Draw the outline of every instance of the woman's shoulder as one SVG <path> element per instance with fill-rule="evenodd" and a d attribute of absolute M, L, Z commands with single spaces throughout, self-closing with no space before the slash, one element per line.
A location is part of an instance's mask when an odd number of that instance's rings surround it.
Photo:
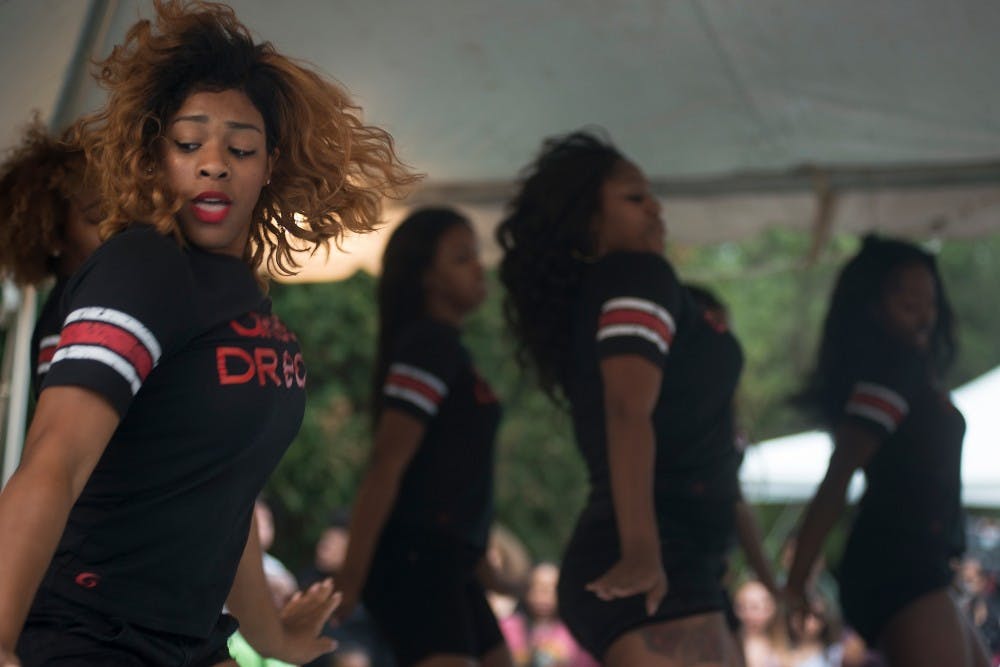
<path fill-rule="evenodd" d="M 463 358 L 468 355 L 460 337 L 460 332 L 456 327 L 428 318 L 421 318 L 407 324 L 400 330 L 395 347 L 397 354 L 408 356 L 446 358 Z"/>
<path fill-rule="evenodd" d="M 626 298 L 646 300 L 672 311 L 677 309 L 683 302 L 681 286 L 671 265 L 663 256 L 654 253 L 638 252 L 614 252 L 604 256 L 597 262 L 584 286 L 584 293 L 604 303 L 609 299 Z"/>
<path fill-rule="evenodd" d="M 179 269 L 187 264 L 183 250 L 174 238 L 162 234 L 150 225 L 136 223 L 108 238 L 86 261 L 80 273 L 84 273 L 98 266 L 109 267 L 139 275 Z"/>

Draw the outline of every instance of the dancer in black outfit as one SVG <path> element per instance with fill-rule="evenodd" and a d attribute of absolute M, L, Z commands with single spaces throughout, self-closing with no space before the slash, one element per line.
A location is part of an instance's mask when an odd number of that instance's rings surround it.
<path fill-rule="evenodd" d="M 380 324 L 374 391 L 376 426 L 372 459 L 354 505 L 347 558 L 340 580 L 345 598 L 337 616 L 347 615 L 362 592 L 365 605 L 384 631 L 400 666 L 510 665 L 509 653 L 483 591 L 496 583 L 484 556 L 493 512 L 494 439 L 501 408 L 487 383 L 479 376 L 459 336 L 463 321 L 485 298 L 485 281 L 474 233 L 466 218 L 448 209 L 424 209 L 409 216 L 393 234 L 386 247 L 378 293 Z"/>
<path fill-rule="evenodd" d="M 53 138 L 36 119 L 28 128 L 20 144 L 0 167 L 0 272 L 9 274 L 17 284 L 41 286 L 53 276 L 56 281 L 42 307 L 33 332 L 31 348 L 31 383 L 36 396 L 55 350 L 62 324 L 58 311 L 60 299 L 69 278 L 100 244 L 98 225 L 102 217 L 96 187 L 86 182 L 85 159 L 81 147 L 74 146 L 68 134 L 60 139 Z"/>
<path fill-rule="evenodd" d="M 980 642 L 947 593 L 953 575 L 948 561 L 965 551 L 960 472 L 964 419 L 950 401 L 941 377 L 955 355 L 951 310 L 933 256 L 908 243 L 868 236 L 860 252 L 841 271 L 826 319 L 816 370 L 802 399 L 830 428 L 835 444 L 828 471 L 805 515 L 785 595 L 794 622 L 806 608 L 805 582 L 828 532 L 843 510 L 848 483 L 856 469 L 864 469 L 868 485 L 852 527 L 840 568 L 840 597 L 846 620 L 872 645 L 881 647 L 893 667 L 984 667 L 988 663 Z"/>
<path fill-rule="evenodd" d="M 520 345 L 522 360 L 535 368 L 546 391 L 570 404 L 578 445 L 589 469 L 591 493 L 565 554 L 559 590 L 561 615 L 581 644 L 608 666 L 735 664 L 737 654 L 723 616 L 721 577 L 733 531 L 732 507 L 738 495 L 731 405 L 743 359 L 734 336 L 710 326 L 663 256 L 665 230 L 658 201 L 641 171 L 609 144 L 585 132 L 547 141 L 528 173 L 497 235 L 505 252 L 500 276 L 508 291 L 506 314 Z"/>
<path fill-rule="evenodd" d="M 294 271 L 289 235 L 317 248 L 348 229 L 363 231 L 374 226 L 382 193 L 409 179 L 394 157 L 391 139 L 379 129 L 361 125 L 342 90 L 253 38 L 227 6 L 205 3 L 156 2 L 156 25 L 140 20 L 100 68 L 110 99 L 78 132 L 89 165 L 99 180 L 107 241 L 73 274 L 60 301 L 62 329 L 26 440 L 22 461 L 0 498 L 0 665 L 15 665 L 14 646 L 27 667 L 38 665 L 231 665 L 225 643 L 237 622 L 221 612 L 224 602 L 239 620 L 243 634 L 260 653 L 303 663 L 333 646 L 317 634 L 338 601 L 329 580 L 291 602 L 279 618 L 267 590 L 256 531 L 250 529 L 253 501 L 297 431 L 304 406 L 305 369 L 295 336 L 272 314 L 255 270 L 266 262 L 272 271 Z"/>

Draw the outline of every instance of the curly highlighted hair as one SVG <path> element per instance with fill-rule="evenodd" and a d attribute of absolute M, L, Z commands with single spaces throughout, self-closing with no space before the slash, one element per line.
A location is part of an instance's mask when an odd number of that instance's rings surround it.
<path fill-rule="evenodd" d="M 595 254 L 593 223 L 600 210 L 602 185 L 626 158 L 609 142 L 591 133 L 579 131 L 570 134 L 545 140 L 538 158 L 524 169 L 519 192 L 509 205 L 507 215 L 497 229 L 497 239 L 504 253 L 500 268 L 500 279 L 506 289 L 504 316 L 517 342 L 519 364 L 536 369 L 542 388 L 557 402 L 569 360 L 573 305 L 587 264 Z"/>
<path fill-rule="evenodd" d="M 257 43 L 232 10 L 224 4 L 178 0 L 154 0 L 155 23 L 143 19 L 130 28 L 125 38 L 99 66 L 98 80 L 110 93 L 105 107 L 83 121 L 80 141 L 99 180 L 99 186 L 107 211 L 103 231 L 110 235 L 136 221 L 152 224 L 160 231 L 183 240 L 174 216 L 182 202 L 169 188 L 161 170 L 159 145 L 170 119 L 193 92 L 235 90 L 243 91 L 264 118 L 268 152 L 278 154 L 269 184 L 262 191 L 255 208 L 245 258 L 255 269 L 266 263 L 271 274 L 291 275 L 298 266 L 293 251 L 328 247 L 331 240 L 338 243 L 345 232 L 368 232 L 378 225 L 382 196 L 396 197 L 416 179 L 398 159 L 391 136 L 382 129 L 363 124 L 358 108 L 344 90 L 303 63 L 278 53 L 269 42 Z"/>
<path fill-rule="evenodd" d="M 49 133 L 36 115 L 28 127 L 19 145 L 13 148 L 0 168 L 0 273 L 7 273 L 20 285 L 38 284 L 55 272 L 53 252 L 65 229 L 71 198 L 79 193 L 84 184 L 86 164 L 82 149 L 64 139 L 57 139 Z"/>

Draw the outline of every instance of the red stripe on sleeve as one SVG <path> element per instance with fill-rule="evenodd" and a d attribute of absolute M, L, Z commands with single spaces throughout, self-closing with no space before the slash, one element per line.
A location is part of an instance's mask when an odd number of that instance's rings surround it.
<path fill-rule="evenodd" d="M 110 350 L 129 361 L 136 371 L 141 381 L 145 380 L 153 367 L 152 355 L 139 339 L 129 332 L 114 325 L 102 322 L 88 321 L 78 321 L 70 324 L 64 328 L 60 337 L 59 348 L 65 347 L 76 344 L 83 345 L 96 345 Z"/>
<path fill-rule="evenodd" d="M 56 345 L 50 345 L 39 349 L 38 362 L 39 365 L 51 362 L 52 359 L 56 351 L 57 347 Z"/>
<path fill-rule="evenodd" d="M 385 385 L 393 385 L 418 392 L 436 405 L 441 404 L 442 396 L 430 386 L 411 377 L 395 373 L 389 375 Z"/>
<path fill-rule="evenodd" d="M 654 330 L 669 346 L 673 341 L 673 333 L 667 325 L 659 318 L 644 311 L 631 309 L 614 309 L 605 313 L 600 317 L 598 325 L 599 329 L 607 326 L 618 325 L 638 325 Z"/>
<path fill-rule="evenodd" d="M 855 392 L 851 398 L 851 402 L 863 404 L 874 408 L 884 413 L 897 425 L 903 420 L 904 414 L 893 404 L 879 397 L 859 392 Z"/>

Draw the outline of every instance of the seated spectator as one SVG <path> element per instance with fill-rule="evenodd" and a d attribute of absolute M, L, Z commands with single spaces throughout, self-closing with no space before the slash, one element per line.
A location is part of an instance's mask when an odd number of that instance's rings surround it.
<path fill-rule="evenodd" d="M 500 524 L 495 524 L 491 529 L 486 557 L 493 570 L 506 581 L 511 583 L 520 592 L 487 590 L 487 598 L 509 647 L 511 638 L 507 633 L 517 631 L 515 627 L 520 627 L 520 621 L 516 618 L 522 592 L 527 589 L 532 564 L 526 548 L 517 536 Z"/>
<path fill-rule="evenodd" d="M 806 613 L 801 629 L 797 628 L 795 640 L 784 652 L 785 657 L 784 663 L 790 667 L 842 667 L 844 650 L 840 623 L 830 606 L 821 596 L 812 600 L 810 611 Z"/>
<path fill-rule="evenodd" d="M 273 513 L 268 503 L 259 497 L 254 506 L 254 521 L 257 527 L 259 539 L 263 555 L 264 572 L 276 607 L 280 609 L 299 588 L 295 578 L 285 566 L 275 557 L 268 553 L 273 545 L 275 537 L 275 526 Z"/>
<path fill-rule="evenodd" d="M 349 536 L 349 527 L 350 515 L 348 511 L 343 509 L 338 509 L 331 514 L 327 526 L 320 535 L 315 547 L 313 563 L 299 574 L 298 580 L 300 587 L 304 588 L 316 582 L 337 574 L 343 565 L 346 555 Z"/>
<path fill-rule="evenodd" d="M 519 613 L 507 618 L 505 635 L 516 665 L 520 667 L 597 667 L 598 663 L 578 645 L 558 616 L 557 603 L 557 589 L 559 568 L 551 563 L 542 563 L 533 568 L 528 589 L 524 599 L 524 613 Z"/>
<path fill-rule="evenodd" d="M 361 647 L 356 645 L 342 648 L 335 652 L 329 663 L 334 667 L 372 667 L 372 661 L 368 651 Z"/>
<path fill-rule="evenodd" d="M 994 656 L 1000 654 L 1000 610 L 995 593 L 995 583 L 984 569 L 980 560 L 973 557 L 966 557 L 959 565 L 956 584 L 957 591 L 956 602 L 979 633 L 990 654 Z"/>
<path fill-rule="evenodd" d="M 306 667 L 395 667 L 392 654 L 363 604 L 359 602 L 350 616 L 335 627 L 328 627 L 324 634 L 338 641 L 338 648 L 331 654 L 311 663 Z M 320 535 L 315 548 L 313 563 L 299 574 L 299 586 L 304 589 L 313 583 L 333 576 L 336 586 L 336 578 L 344 563 L 349 541 L 350 512 L 344 509 L 338 509 L 332 513 L 326 527 Z"/>
<path fill-rule="evenodd" d="M 780 654 L 785 642 L 778 639 L 782 637 L 777 616 L 777 608 L 774 598 L 764 585 L 754 579 L 743 583 L 736 591 L 734 602 L 734 611 L 740 622 L 740 632 L 747 667 L 783 667 Z"/>

